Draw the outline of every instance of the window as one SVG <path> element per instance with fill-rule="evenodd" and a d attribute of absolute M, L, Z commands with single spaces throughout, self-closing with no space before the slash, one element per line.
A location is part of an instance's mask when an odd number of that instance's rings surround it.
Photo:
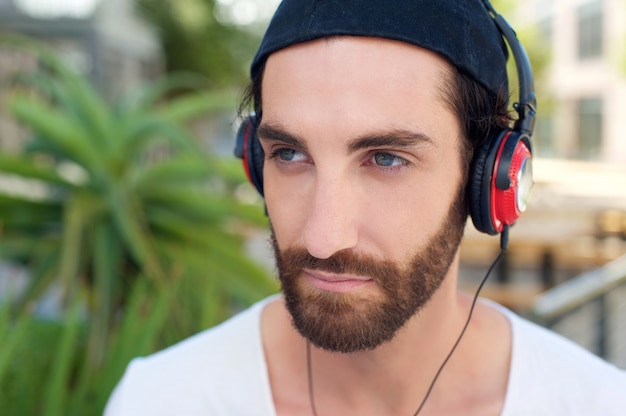
<path fill-rule="evenodd" d="M 583 60 L 593 58 L 598 58 L 602 56 L 603 42 L 603 23 L 602 0 L 597 0 L 580 6 L 577 11 L 578 27 L 578 53 L 579 59 Z"/>
<path fill-rule="evenodd" d="M 603 105 L 602 98 L 583 98 L 577 102 L 578 122 L 578 158 L 588 160 L 599 159 L 601 153 L 602 141 Z"/>
<path fill-rule="evenodd" d="M 533 136 L 533 153 L 538 156 L 543 157 L 558 157 L 554 139 L 554 120 L 550 117 L 537 117 L 535 128 L 535 133 Z"/>
<path fill-rule="evenodd" d="M 553 30 L 554 32 L 553 23 L 554 25 L 553 19 L 550 15 L 546 17 L 541 19 L 537 23 L 537 28 L 538 32 L 542 39 L 544 44 L 551 50 L 552 46 L 553 38 Z"/>

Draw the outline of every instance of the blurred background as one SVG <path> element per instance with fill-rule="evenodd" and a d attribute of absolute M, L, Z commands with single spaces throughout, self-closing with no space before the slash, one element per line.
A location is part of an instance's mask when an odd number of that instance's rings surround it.
<path fill-rule="evenodd" d="M 0 343 L 0 413 L 4 415 L 100 415 L 109 395 L 131 358 L 152 352 L 218 323 L 252 303 L 277 290 L 262 201 L 247 183 L 239 162 L 232 157 L 239 101 L 247 84 L 247 68 L 278 0 L 0 0 Z M 510 248 L 481 293 L 550 328 L 626 369 L 626 136 L 620 122 L 626 113 L 626 0 L 532 0 L 524 2 L 493 0 L 493 4 L 515 28 L 533 63 L 539 110 L 534 146 L 535 185 L 529 209 L 511 231 Z M 499 239 L 476 232 L 469 224 L 462 248 L 461 286 L 473 292 L 499 251 Z"/>

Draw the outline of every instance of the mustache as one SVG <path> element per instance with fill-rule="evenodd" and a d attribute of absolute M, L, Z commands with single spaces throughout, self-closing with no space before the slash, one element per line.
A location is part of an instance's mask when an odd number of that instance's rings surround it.
<path fill-rule="evenodd" d="M 277 259 L 285 276 L 290 276 L 297 275 L 304 269 L 317 270 L 337 274 L 351 274 L 371 278 L 377 282 L 383 282 L 391 275 L 399 275 L 401 272 L 396 264 L 390 261 L 378 259 L 370 255 L 355 253 L 349 250 L 337 252 L 330 257 L 325 259 L 321 259 L 311 256 L 305 248 L 291 248 L 281 251 L 276 249 Z"/>

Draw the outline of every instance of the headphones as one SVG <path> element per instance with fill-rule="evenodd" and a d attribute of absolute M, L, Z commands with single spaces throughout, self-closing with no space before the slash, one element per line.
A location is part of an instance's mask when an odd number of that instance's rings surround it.
<path fill-rule="evenodd" d="M 503 17 L 496 13 L 488 1 L 484 1 L 485 6 L 512 52 L 518 76 L 519 101 L 513 106 L 519 116 L 512 127 L 491 133 L 487 140 L 476 149 L 468 177 L 468 192 L 469 210 L 474 226 L 478 231 L 491 235 L 502 233 L 504 229 L 514 224 L 526 209 L 533 182 L 532 175 L 532 152 L 531 139 L 534 129 L 536 109 L 536 101 L 532 71 L 528 57 L 523 47 L 519 42 L 515 33 Z M 241 124 L 237 133 L 234 155 L 243 160 L 243 166 L 249 181 L 263 197 L 263 164 L 264 154 L 256 133 L 259 121 L 255 114 L 250 114 Z"/>

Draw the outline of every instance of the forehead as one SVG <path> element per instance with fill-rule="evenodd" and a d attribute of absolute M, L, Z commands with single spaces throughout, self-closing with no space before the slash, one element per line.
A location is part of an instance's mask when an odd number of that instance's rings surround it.
<path fill-rule="evenodd" d="M 443 98 L 443 90 L 452 72 L 450 64 L 442 57 L 430 51 L 402 42 L 378 38 L 339 36 L 294 45 L 272 54 L 267 60 L 262 85 L 263 122 L 279 123 L 289 129 L 289 124 L 309 123 L 339 126 L 354 124 L 376 128 L 387 125 L 396 128 L 424 130 L 428 125 L 432 128 L 442 122 L 457 125 L 456 118 Z M 301 128 L 294 124 L 293 129 Z"/>

